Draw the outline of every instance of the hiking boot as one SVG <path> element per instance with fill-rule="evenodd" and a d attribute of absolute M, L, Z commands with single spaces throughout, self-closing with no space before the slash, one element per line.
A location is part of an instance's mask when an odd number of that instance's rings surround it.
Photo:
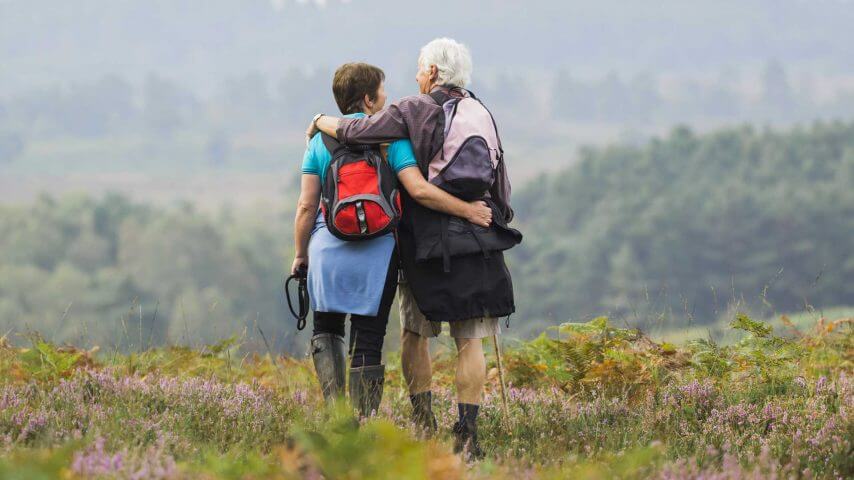
<path fill-rule="evenodd" d="M 351 368 L 349 378 L 350 383 L 349 387 L 351 404 L 358 409 L 360 418 L 365 418 L 374 415 L 378 410 L 382 399 L 384 379 L 384 365 L 375 365 Z"/>
<path fill-rule="evenodd" d="M 484 458 L 484 454 L 480 447 L 477 432 L 477 417 L 479 406 L 470 404 L 462 404 L 458 404 L 460 418 L 454 425 L 452 429 L 454 437 L 454 444 L 453 449 L 454 453 L 463 453 L 467 461 L 474 460 L 479 460 Z"/>
<path fill-rule="evenodd" d="M 330 401 L 336 398 L 344 396 L 345 392 L 346 370 L 346 349 L 343 337 L 328 333 L 314 335 L 311 339 L 311 354 L 316 372 L 325 400 Z"/>
<path fill-rule="evenodd" d="M 412 421 L 424 434 L 428 438 L 433 436 L 437 430 L 437 422 L 432 410 L 432 392 L 428 391 L 419 393 L 414 395 L 410 395 L 410 399 L 413 408 L 412 415 Z"/>

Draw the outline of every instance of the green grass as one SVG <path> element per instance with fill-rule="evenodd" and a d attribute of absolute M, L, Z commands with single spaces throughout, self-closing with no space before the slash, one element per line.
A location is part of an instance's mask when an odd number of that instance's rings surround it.
<path fill-rule="evenodd" d="M 808 333 L 814 328 L 822 318 L 829 321 L 845 318 L 854 318 L 854 307 L 848 306 L 838 306 L 825 309 L 819 309 L 775 315 L 762 320 L 774 328 L 775 332 L 788 335 L 794 334 L 792 327 L 802 333 Z M 683 343 L 696 338 L 712 338 L 721 343 L 734 343 L 739 337 L 739 333 L 729 328 L 729 319 L 722 318 L 716 322 L 708 325 L 694 325 L 683 328 L 669 328 L 657 333 L 657 337 L 672 343 Z"/>
<path fill-rule="evenodd" d="M 0 343 L 0 478 L 206 478 L 210 479 L 313 478 L 349 479 L 686 478 L 733 478 L 799 475 L 808 470 L 814 478 L 842 478 L 854 475 L 851 452 L 854 427 L 853 330 L 851 320 L 828 323 L 808 334 L 791 338 L 778 336 L 766 324 L 738 314 L 729 324 L 740 339 L 728 345 L 700 339 L 680 346 L 651 339 L 636 331 L 613 327 L 604 316 L 583 324 L 566 324 L 531 341 L 505 345 L 509 416 L 504 415 L 494 358 L 489 357 L 487 390 L 479 423 L 486 460 L 468 464 L 451 452 L 449 428 L 454 421 L 453 357 L 441 352 L 435 360 L 435 407 L 441 430 L 437 437 L 423 441 L 410 429 L 408 399 L 396 355 L 390 355 L 384 400 L 378 416 L 359 425 L 345 401 L 324 405 L 308 360 L 241 354 L 237 337 L 200 349 L 169 347 L 121 355 L 56 346 L 34 337 L 26 348 Z"/>

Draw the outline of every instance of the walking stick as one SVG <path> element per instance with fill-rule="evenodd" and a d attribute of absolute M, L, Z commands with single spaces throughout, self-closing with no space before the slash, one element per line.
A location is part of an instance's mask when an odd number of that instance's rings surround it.
<path fill-rule="evenodd" d="M 497 334 L 493 335 L 493 341 L 497 362 L 498 371 L 500 383 L 500 388 L 505 418 L 509 425 L 510 419 L 508 405 L 507 401 L 505 381 L 504 380 L 503 368 L 499 344 Z"/>

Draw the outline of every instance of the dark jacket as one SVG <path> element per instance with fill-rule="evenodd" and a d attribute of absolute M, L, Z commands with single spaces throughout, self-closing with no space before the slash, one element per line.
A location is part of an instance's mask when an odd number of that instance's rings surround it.
<path fill-rule="evenodd" d="M 404 192 L 403 197 L 403 216 L 398 233 L 402 269 L 409 283 L 419 308 L 429 321 L 458 321 L 482 317 L 497 317 L 509 315 L 515 311 L 511 277 L 501 252 L 493 252 L 488 256 L 476 254 L 453 257 L 449 270 L 441 260 L 416 261 L 416 237 L 425 234 L 424 225 L 435 223 L 448 215 L 422 207 Z M 341 119 L 337 129 L 337 138 L 343 143 L 361 144 L 382 143 L 405 138 L 410 139 L 419 167 L 426 173 L 428 163 L 442 147 L 444 128 L 444 115 L 441 107 L 427 94 L 406 97 L 390 105 L 382 111 L 369 117 Z M 513 218 L 513 212 L 510 203 L 510 186 L 506 170 L 501 162 L 497 180 L 489 193 L 488 203 L 493 206 L 495 222 L 505 225 Z"/>

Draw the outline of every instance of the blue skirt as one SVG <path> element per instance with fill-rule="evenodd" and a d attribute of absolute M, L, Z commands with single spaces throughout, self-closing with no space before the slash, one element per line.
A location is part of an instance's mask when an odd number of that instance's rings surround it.
<path fill-rule="evenodd" d="M 372 316 L 377 314 L 395 242 L 394 236 L 390 234 L 366 241 L 344 241 L 332 235 L 328 230 L 322 215 L 318 214 L 309 245 L 309 258 L 308 287 L 312 311 L 345 313 Z"/>

